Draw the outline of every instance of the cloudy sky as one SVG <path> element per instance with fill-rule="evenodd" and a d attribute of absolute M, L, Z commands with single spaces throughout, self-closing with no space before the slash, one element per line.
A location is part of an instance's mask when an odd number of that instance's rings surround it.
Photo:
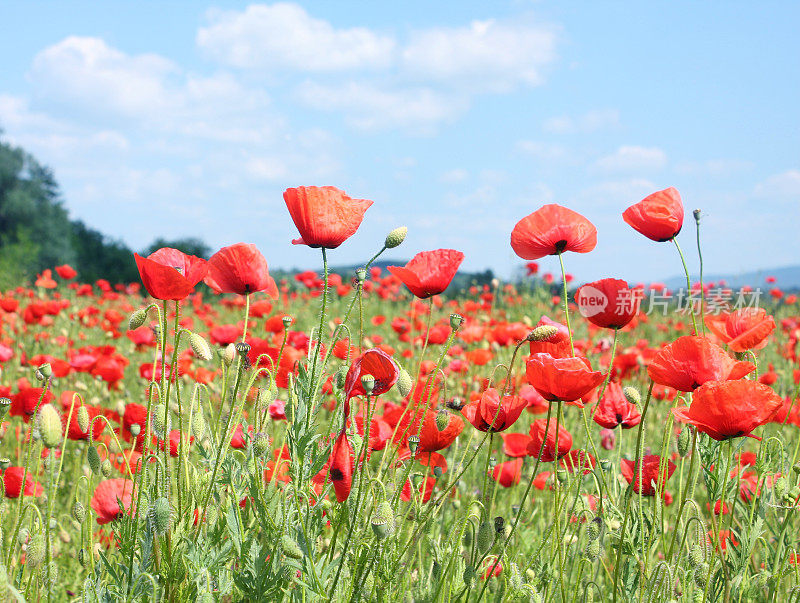
<path fill-rule="evenodd" d="M 471 2 L 315 2 L 248 4 L 240 2 L 31 2 L 0 0 L 0 125 L 6 139 L 23 146 L 55 170 L 70 214 L 138 249 L 157 237 L 199 236 L 215 247 L 240 241 L 256 243 L 274 267 L 317 267 L 319 252 L 290 245 L 296 235 L 281 194 L 289 186 L 331 184 L 374 202 L 358 234 L 330 255 L 336 264 L 365 261 L 392 227 L 407 224 L 410 233 L 399 257 L 447 246 L 466 252 L 465 270 L 493 269 L 506 276 L 523 263 L 512 253 L 508 239 L 515 222 L 544 204 L 556 202 L 581 212 L 598 226 L 598 246 L 592 254 L 568 257 L 568 268 L 582 281 L 611 275 L 632 280 L 660 280 L 681 271 L 674 247 L 645 240 L 622 222 L 621 211 L 651 192 L 674 185 L 684 198 L 688 219 L 681 237 L 685 249 L 693 248 L 692 208 L 702 208 L 707 272 L 732 272 L 799 263 L 800 197 L 800 42 L 796 32 L 800 6 L 792 2 Z M 548 257 L 543 268 L 555 270 L 558 262 Z"/>

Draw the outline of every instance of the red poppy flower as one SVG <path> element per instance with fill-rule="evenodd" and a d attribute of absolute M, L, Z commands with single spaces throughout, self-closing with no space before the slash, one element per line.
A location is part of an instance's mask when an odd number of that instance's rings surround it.
<path fill-rule="evenodd" d="M 5 471 L 3 476 L 5 496 L 9 498 L 18 498 L 22 489 L 22 480 L 25 473 L 24 467 L 10 466 Z M 40 496 L 44 493 L 42 485 L 34 481 L 28 471 L 25 479 L 24 496 Z"/>
<path fill-rule="evenodd" d="M 366 395 L 361 378 L 368 375 L 374 377 L 374 384 L 371 396 L 378 396 L 387 392 L 397 381 L 400 371 L 399 367 L 392 357 L 378 347 L 368 350 L 352 363 L 345 378 L 345 392 L 347 402 L 353 397 Z M 349 409 L 349 405 L 345 408 Z"/>
<path fill-rule="evenodd" d="M 586 284 L 579 288 L 575 295 L 575 300 L 581 315 L 598 327 L 617 329 L 624 327 L 635 317 L 639 306 L 639 294 L 636 290 L 629 288 L 626 282 L 618 279 L 608 278 Z"/>
<path fill-rule="evenodd" d="M 492 469 L 492 477 L 502 486 L 506 488 L 520 483 L 521 477 L 521 473 L 523 462 L 523 458 L 516 458 L 516 459 L 498 464 Z"/>
<path fill-rule="evenodd" d="M 532 439 L 528 434 L 518 433 L 504 433 L 500 435 L 503 439 L 503 452 L 508 456 L 517 458 L 520 457 L 528 456 L 527 448 Z"/>
<path fill-rule="evenodd" d="M 733 312 L 716 315 L 711 314 L 706 316 L 705 321 L 710 330 L 716 335 L 735 352 L 742 352 L 752 349 L 761 349 L 767 345 L 767 337 L 777 328 L 773 317 L 766 314 L 766 310 L 762 308 L 743 308 Z"/>
<path fill-rule="evenodd" d="M 55 268 L 55 270 L 59 277 L 65 280 L 70 280 L 77 276 L 77 272 L 68 264 L 64 264 Z"/>
<path fill-rule="evenodd" d="M 673 409 L 673 414 L 678 420 L 695 425 L 699 431 L 708 434 L 711 438 L 720 441 L 736 437 L 749 436 L 754 429 L 770 421 L 780 408 L 783 403 L 782 399 L 768 386 L 754 381 L 744 380 L 734 381 L 711 381 L 695 390 L 690 408 L 680 407 Z"/>
<path fill-rule="evenodd" d="M 443 292 L 450 284 L 464 258 L 464 254 L 458 251 L 450 249 L 439 249 L 431 251 L 424 251 L 417 254 L 403 267 L 395 266 L 388 266 L 389 272 L 403 282 L 413 295 L 421 299 L 425 299 Z"/>
<path fill-rule="evenodd" d="M 97 523 L 103 525 L 120 518 L 124 515 L 120 505 L 128 513 L 132 505 L 134 483 L 130 480 L 122 478 L 116 478 L 100 482 L 97 486 L 91 500 L 91 506 L 97 515 Z"/>
<path fill-rule="evenodd" d="M 419 486 L 419 493 L 421 496 L 421 501 L 426 504 L 430 499 L 436 482 L 435 478 L 431 477 L 426 477 Z M 409 502 L 412 497 L 412 487 L 411 482 L 407 480 L 404 485 L 401 491 L 400 499 L 405 502 Z"/>
<path fill-rule="evenodd" d="M 566 455 L 572 447 L 573 439 L 571 435 L 563 425 L 559 423 L 557 432 L 557 420 L 553 416 L 548 423 L 545 418 L 534 421 L 530 427 L 530 434 L 531 440 L 528 445 L 528 455 L 537 459 L 541 453 L 541 462 L 551 462 Z"/>
<path fill-rule="evenodd" d="M 613 429 L 620 425 L 625 429 L 629 429 L 639 424 L 641 420 L 641 416 L 635 405 L 629 402 L 624 395 L 622 387 L 615 382 L 609 382 L 602 398 L 598 403 L 594 411 L 593 416 L 594 421 L 601 426 L 609 429 Z"/>
<path fill-rule="evenodd" d="M 527 405 L 527 401 L 519 396 L 505 396 L 501 402 L 499 392 L 494 388 L 489 388 L 482 394 L 480 399 L 471 402 L 462 408 L 462 415 L 477 429 L 484 432 L 500 432 L 505 430 L 517 420 Z"/>
<path fill-rule="evenodd" d="M 283 194 L 289 212 L 302 238 L 291 241 L 295 244 L 304 244 L 314 248 L 323 247 L 329 249 L 335 249 L 356 232 L 362 221 L 366 210 L 372 205 L 372 201 L 360 199 L 353 199 L 342 191 L 332 186 L 317 187 L 313 186 L 289 188 Z"/>
<path fill-rule="evenodd" d="M 721 348 L 705 337 L 693 336 L 682 336 L 662 348 L 653 359 L 648 367 L 648 374 L 656 383 L 685 392 L 692 392 L 705 383 L 711 381 L 739 380 L 756 369 L 755 365 L 749 362 L 734 360 Z"/>
<path fill-rule="evenodd" d="M 601 371 L 592 371 L 587 359 L 578 357 L 556 358 L 544 353 L 537 353 L 530 356 L 526 362 L 526 377 L 528 381 L 546 400 L 553 401 L 576 402 L 602 383 L 604 376 Z M 579 401 L 576 405 L 583 406 Z"/>
<path fill-rule="evenodd" d="M 329 462 L 330 466 L 329 471 L 329 475 L 334 488 L 337 501 L 341 503 L 347 500 L 351 491 L 354 466 L 354 451 L 350 443 L 344 430 L 342 430 L 336 440 L 333 446 Z"/>
<path fill-rule="evenodd" d="M 12 416 L 18 416 L 23 417 L 24 421 L 27 422 L 39 405 L 41 399 L 41 406 L 53 402 L 56 397 L 48 390 L 43 397 L 44 388 L 34 387 L 25 387 L 20 389 L 18 393 L 11 396 L 11 405 L 8 412 Z"/>
<path fill-rule="evenodd" d="M 57 284 L 52 277 L 52 271 L 49 269 L 45 269 L 38 277 L 34 284 L 35 286 L 49 289 L 56 288 Z"/>
<path fill-rule="evenodd" d="M 671 187 L 652 194 L 625 210 L 622 215 L 625 222 L 649 239 L 659 242 L 669 241 L 679 234 L 683 223 L 684 211 L 682 202 L 678 191 Z"/>
<path fill-rule="evenodd" d="M 555 255 L 568 251 L 587 253 L 595 249 L 597 232 L 593 224 L 577 212 L 555 204 L 546 205 L 519 221 L 514 228 L 511 235 L 511 245 L 515 253 L 523 259 L 534 260 L 549 255 Z"/>
<path fill-rule="evenodd" d="M 273 298 L 278 298 L 278 290 L 274 280 L 269 273 L 267 262 L 262 254 L 253 244 L 238 243 L 221 249 L 208 260 L 208 272 L 205 278 L 205 283 L 218 293 L 235 293 L 241 295 L 263 291 Z"/>
<path fill-rule="evenodd" d="M 633 483 L 633 491 L 638 494 L 640 493 L 644 496 L 654 496 L 656 492 L 656 486 L 661 489 L 674 472 L 676 465 L 669 460 L 659 475 L 659 465 L 661 461 L 661 457 L 657 455 L 645 455 L 641 460 L 641 477 L 640 479 L 639 467 L 640 463 L 633 460 L 621 459 L 621 471 L 623 476 L 629 484 Z"/>
<path fill-rule="evenodd" d="M 143 283 L 147 291 L 153 298 L 161 300 L 182 300 L 192 293 L 196 284 L 205 277 L 207 269 L 206 261 L 171 248 L 161 248 L 145 258 L 137 254 L 133 254 Z"/>
<path fill-rule="evenodd" d="M 463 430 L 464 426 L 462 419 L 452 413 L 447 413 L 447 423 L 444 429 L 440 430 L 436 421 L 437 411 L 427 410 L 423 413 L 421 409 L 413 413 L 409 412 L 404 416 L 397 429 L 395 441 L 405 446 L 410 435 L 418 435 L 420 440 L 418 446 L 418 454 L 424 452 L 434 452 L 448 448 Z M 423 416 L 422 427 L 420 430 L 420 420 Z"/>

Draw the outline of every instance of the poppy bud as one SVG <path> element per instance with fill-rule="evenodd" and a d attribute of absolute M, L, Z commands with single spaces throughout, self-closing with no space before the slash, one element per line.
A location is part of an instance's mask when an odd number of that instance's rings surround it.
<path fill-rule="evenodd" d="M 209 345 L 205 339 L 200 335 L 196 333 L 192 333 L 190 336 L 190 345 L 195 355 L 201 359 L 207 361 L 211 360 L 213 356 Z"/>
<path fill-rule="evenodd" d="M 232 364 L 236 356 L 236 349 L 235 344 L 231 343 L 223 349 L 218 352 L 223 363 L 228 367 Z"/>
<path fill-rule="evenodd" d="M 260 457 L 264 455 L 268 451 L 271 442 L 269 436 L 263 433 L 258 433 L 254 435 L 253 444 L 253 450 L 255 455 Z"/>
<path fill-rule="evenodd" d="M 366 374 L 361 377 L 361 383 L 366 395 L 370 395 L 374 389 L 375 383 L 375 379 L 373 375 Z"/>
<path fill-rule="evenodd" d="M 696 567 L 700 565 L 705 559 L 705 552 L 702 546 L 698 545 L 694 545 L 690 552 L 688 559 L 689 563 L 691 567 Z"/>
<path fill-rule="evenodd" d="M 440 409 L 436 414 L 435 420 L 437 429 L 440 431 L 444 431 L 447 427 L 450 420 L 449 415 L 446 410 Z"/>
<path fill-rule="evenodd" d="M 157 404 L 152 412 L 152 427 L 155 434 L 159 439 L 164 439 L 171 429 L 171 419 L 164 404 Z"/>
<path fill-rule="evenodd" d="M 72 515 L 75 520 L 81 524 L 85 522 L 86 516 L 86 510 L 83 504 L 79 501 L 75 501 L 72 508 Z"/>
<path fill-rule="evenodd" d="M 400 370 L 396 384 L 399 392 L 402 397 L 408 396 L 411 391 L 413 387 L 413 382 L 411 377 L 408 372 L 404 369 L 400 369 Z"/>
<path fill-rule="evenodd" d="M 82 405 L 78 408 L 76 417 L 78 426 L 82 432 L 87 433 L 89 428 L 90 423 L 90 419 L 88 411 L 85 406 Z"/>
<path fill-rule="evenodd" d="M 786 494 L 788 490 L 788 483 L 785 477 L 781 476 L 774 480 L 773 487 L 775 496 L 779 501 L 783 499 Z"/>
<path fill-rule="evenodd" d="M 43 562 L 45 558 L 46 552 L 45 550 L 46 546 L 45 538 L 43 534 L 37 532 L 31 539 L 27 546 L 26 555 L 26 566 L 32 568 L 39 567 Z"/>
<path fill-rule="evenodd" d="M 5 417 L 8 410 L 11 404 L 11 400 L 6 397 L 0 398 L 0 421 Z"/>
<path fill-rule="evenodd" d="M 465 585 L 469 588 L 474 583 L 476 578 L 476 574 L 475 569 L 471 566 L 466 566 L 463 573 L 463 580 Z"/>
<path fill-rule="evenodd" d="M 450 321 L 450 326 L 453 331 L 458 331 L 463 324 L 464 318 L 458 314 L 454 313 L 450 315 L 449 319 Z"/>
<path fill-rule="evenodd" d="M 139 308 L 133 312 L 130 316 L 129 321 L 129 330 L 135 330 L 143 326 L 147 318 L 147 308 Z"/>
<path fill-rule="evenodd" d="M 708 564 L 704 563 L 700 563 L 696 568 L 693 577 L 695 583 L 698 587 L 703 588 L 706 584 L 706 580 L 708 572 Z"/>
<path fill-rule="evenodd" d="M 558 331 L 557 327 L 550 325 L 540 325 L 531 331 L 526 338 L 529 342 L 535 342 L 546 341 L 557 335 Z"/>
<path fill-rule="evenodd" d="M 38 426 L 43 445 L 47 448 L 53 448 L 59 446 L 62 440 L 62 427 L 61 418 L 58 412 L 52 404 L 46 404 L 39 410 L 38 421 Z"/>
<path fill-rule="evenodd" d="M 637 406 L 641 404 L 641 397 L 639 391 L 635 388 L 631 386 L 627 386 L 623 388 L 623 393 L 628 402 Z"/>
<path fill-rule="evenodd" d="M 480 525 L 477 536 L 477 542 L 479 553 L 485 553 L 489 551 L 494 543 L 495 537 L 495 530 L 493 522 L 485 521 Z"/>
<path fill-rule="evenodd" d="M 105 459 L 100 466 L 100 470 L 102 474 L 106 479 L 110 478 L 112 473 L 113 467 L 109 459 Z"/>
<path fill-rule="evenodd" d="M 387 249 L 391 249 L 396 247 L 403 243 L 403 242 L 406 237 L 408 230 L 406 226 L 402 226 L 394 229 L 387 235 L 385 240 L 384 247 Z"/>
<path fill-rule="evenodd" d="M 101 460 L 98 452 L 96 446 L 89 446 L 87 453 L 87 461 L 92 472 L 96 475 L 100 473 L 101 464 Z"/>
<path fill-rule="evenodd" d="M 169 502 L 167 498 L 162 496 L 157 499 L 150 510 L 150 520 L 155 533 L 160 536 L 169 530 L 171 519 L 171 510 Z"/>
<path fill-rule="evenodd" d="M 303 558 L 304 556 L 303 552 L 297 542 L 287 535 L 283 535 L 281 538 L 281 545 L 284 555 L 290 558 L 299 560 Z"/>
<path fill-rule="evenodd" d="M 199 439 L 202 439 L 205 433 L 206 423 L 202 410 L 198 408 L 194 413 L 192 417 L 190 428 L 190 434 Z"/>
<path fill-rule="evenodd" d="M 28 542 L 30 535 L 29 528 L 23 527 L 19 531 L 17 537 L 17 544 L 21 546 Z"/>
<path fill-rule="evenodd" d="M 691 442 L 691 431 L 688 426 L 684 426 L 679 435 L 677 441 L 677 450 L 679 455 L 684 458 L 688 455 Z"/>
<path fill-rule="evenodd" d="M 213 594 L 207 591 L 199 594 L 197 599 L 197 603 L 214 603 L 215 600 Z"/>
<path fill-rule="evenodd" d="M 599 556 L 600 550 L 600 539 L 594 539 L 589 541 L 586 545 L 584 552 L 586 558 L 591 561 L 595 560 Z M 593 592 L 590 588 L 589 592 Z"/>
<path fill-rule="evenodd" d="M 408 447 L 410 452 L 412 456 L 416 455 L 417 450 L 419 446 L 420 441 L 420 437 L 416 435 L 411 435 L 408 439 Z"/>
<path fill-rule="evenodd" d="M 371 525 L 374 533 L 379 540 L 385 539 L 393 534 L 395 530 L 395 521 L 391 506 L 389 502 L 383 500 L 376 508 L 371 521 Z"/>

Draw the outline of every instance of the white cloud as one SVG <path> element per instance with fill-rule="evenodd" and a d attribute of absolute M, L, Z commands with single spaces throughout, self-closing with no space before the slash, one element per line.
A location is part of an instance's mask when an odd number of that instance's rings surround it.
<path fill-rule="evenodd" d="M 460 168 L 456 168 L 446 171 L 441 174 L 439 178 L 441 182 L 448 183 L 456 183 L 465 181 L 469 177 L 469 173 L 467 170 Z"/>
<path fill-rule="evenodd" d="M 479 92 L 503 92 L 511 90 L 520 85 L 536 86 L 543 82 L 543 69 L 555 59 L 556 32 L 553 28 L 539 24 L 521 22 L 499 21 L 491 19 L 486 21 L 473 21 L 469 26 L 452 28 L 433 28 L 412 32 L 410 40 L 402 53 L 402 69 L 411 77 L 462 87 Z"/>
<path fill-rule="evenodd" d="M 100 38 L 71 36 L 39 52 L 34 59 L 30 76 L 40 96 L 51 102 L 71 104 L 80 108 L 116 112 L 126 116 L 156 115 L 165 110 L 173 109 L 176 101 L 169 79 L 179 70 L 172 62 L 155 54 L 146 54 L 131 56 L 109 46 Z"/>
<path fill-rule="evenodd" d="M 784 172 L 770 176 L 762 182 L 757 184 L 754 191 L 757 197 L 781 200 L 791 199 L 800 200 L 800 170 L 796 169 L 791 169 Z"/>
<path fill-rule="evenodd" d="M 305 104 L 321 111 L 341 111 L 345 113 L 347 121 L 356 128 L 367 131 L 372 131 L 390 128 L 404 128 L 420 134 L 431 132 L 438 123 L 455 120 L 466 108 L 466 102 L 462 99 L 445 95 L 428 88 L 385 89 L 369 84 L 357 82 L 349 82 L 342 85 L 325 85 L 312 82 L 306 82 L 298 88 L 298 98 Z"/>
<path fill-rule="evenodd" d="M 599 207 L 603 206 L 616 209 L 621 208 L 620 212 L 629 206 L 641 200 L 649 194 L 659 190 L 658 186 L 648 179 L 640 178 L 633 178 L 627 180 L 607 181 L 596 183 L 586 188 L 579 193 L 578 198 L 584 203 Z"/>
<path fill-rule="evenodd" d="M 558 134 L 583 134 L 590 133 L 607 128 L 613 128 L 619 126 L 619 112 L 614 109 L 601 109 L 590 111 L 582 115 L 576 117 L 572 117 L 564 115 L 551 118 L 544 121 L 542 125 L 543 129 L 548 132 Z"/>
<path fill-rule="evenodd" d="M 531 156 L 538 160 L 545 161 L 566 159 L 570 154 L 567 148 L 562 145 L 529 140 L 520 140 L 515 145 L 515 150 L 519 153 Z"/>
<path fill-rule="evenodd" d="M 682 162 L 675 166 L 675 172 L 682 174 L 712 176 L 726 176 L 751 170 L 754 166 L 754 162 L 736 159 L 712 159 L 704 161 Z"/>
<path fill-rule="evenodd" d="M 336 29 L 326 21 L 312 17 L 299 5 L 292 3 L 277 3 L 272 5 L 252 4 L 243 11 L 210 11 L 208 15 L 209 25 L 198 30 L 196 43 L 213 58 L 230 66 L 247 69 L 293 69 L 315 72 L 325 72 L 386 66 L 391 62 L 395 43 L 391 37 L 383 36 L 363 27 Z"/>
<path fill-rule="evenodd" d="M 605 172 L 627 172 L 659 170 L 667 164 L 667 157 L 664 151 L 656 147 L 647 147 L 628 145 L 623 145 L 612 154 L 603 157 L 597 160 L 596 167 Z"/>

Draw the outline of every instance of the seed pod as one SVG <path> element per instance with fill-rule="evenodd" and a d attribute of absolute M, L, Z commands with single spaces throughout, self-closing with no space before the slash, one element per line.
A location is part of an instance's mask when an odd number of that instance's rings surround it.
<path fill-rule="evenodd" d="M 370 395 L 374 389 L 375 385 L 375 376 L 368 374 L 361 376 L 361 383 L 366 395 Z"/>
<path fill-rule="evenodd" d="M 405 369 L 401 369 L 399 373 L 398 378 L 396 384 L 398 391 L 402 397 L 408 396 L 411 391 L 413 387 L 413 381 L 411 376 Z"/>
<path fill-rule="evenodd" d="M 411 435 L 408 439 L 408 447 L 410 452 L 412 456 L 415 456 L 420 443 L 420 437 L 416 435 Z"/>
<path fill-rule="evenodd" d="M 31 568 L 39 567 L 44 561 L 46 553 L 45 548 L 46 546 L 44 534 L 38 533 L 33 536 L 28 544 L 26 552 L 26 565 Z"/>
<path fill-rule="evenodd" d="M 37 373 L 43 377 L 43 380 L 48 379 L 52 376 L 52 368 L 50 363 L 44 363 L 37 368 Z"/>
<path fill-rule="evenodd" d="M 456 313 L 452 313 L 454 314 L 450 314 L 449 321 L 450 319 L 450 326 L 453 331 L 458 331 L 464 322 L 464 318 L 460 315 Z"/>
<path fill-rule="evenodd" d="M 490 550 L 494 543 L 495 533 L 493 522 L 485 521 L 480 526 L 478 531 L 477 540 L 478 549 L 480 553 L 484 553 Z"/>
<path fill-rule="evenodd" d="M 407 234 L 408 230 L 406 226 L 402 226 L 394 229 L 387 235 L 385 241 L 384 245 L 386 249 L 392 249 L 402 244 Z"/>
<path fill-rule="evenodd" d="M 305 557 L 302 550 L 296 541 L 289 536 L 285 534 L 281 538 L 281 545 L 284 555 L 290 558 L 299 560 Z"/>
<path fill-rule="evenodd" d="M 11 400 L 6 397 L 0 397 L 0 421 L 5 417 L 8 410 L 11 404 Z"/>
<path fill-rule="evenodd" d="M 132 313 L 129 318 L 129 329 L 134 330 L 139 328 L 144 325 L 147 318 L 147 308 L 139 308 Z"/>
<path fill-rule="evenodd" d="M 150 510 L 151 516 L 150 518 L 155 534 L 161 536 L 169 530 L 171 521 L 171 510 L 169 502 L 167 498 L 162 496 L 157 499 Z"/>
<path fill-rule="evenodd" d="M 40 408 L 38 416 L 38 425 L 43 445 L 47 448 L 54 448 L 60 445 L 62 440 L 62 425 L 61 418 L 59 413 L 52 404 L 46 404 Z"/>
<path fill-rule="evenodd" d="M 191 348 L 196 356 L 203 360 L 208 361 L 212 359 L 213 355 L 210 347 L 207 341 L 200 335 L 192 332 L 189 339 Z"/>
<path fill-rule="evenodd" d="M 395 521 L 391 506 L 389 502 L 385 501 L 379 504 L 376 508 L 371 521 L 372 528 L 378 540 L 384 539 L 392 535 L 395 530 Z"/>
<path fill-rule="evenodd" d="M 94 446 L 89 446 L 87 453 L 87 461 L 90 467 L 92 472 L 96 475 L 100 473 L 101 465 L 101 460 L 97 448 Z"/>
<path fill-rule="evenodd" d="M 75 501 L 72 508 L 72 516 L 79 524 L 83 524 L 86 518 L 86 510 L 83 504 L 79 501 Z"/>

